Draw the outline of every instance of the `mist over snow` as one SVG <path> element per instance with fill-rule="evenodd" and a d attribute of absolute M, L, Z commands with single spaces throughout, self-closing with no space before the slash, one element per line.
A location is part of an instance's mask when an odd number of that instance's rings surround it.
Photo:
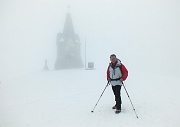
<path fill-rule="evenodd" d="M 1 17 L 0 24 L 0 56 L 1 60 L 0 64 L 0 68 L 6 71 L 26 70 L 27 69 L 41 69 L 44 65 L 44 60 L 48 59 L 49 68 L 50 66 L 53 70 L 56 56 L 56 36 L 58 32 L 62 32 L 64 25 L 66 13 L 68 12 L 67 6 L 70 6 L 69 12 L 71 13 L 75 31 L 80 37 L 82 53 L 82 58 L 84 58 L 84 48 L 85 36 L 87 40 L 87 61 L 94 61 L 97 68 L 102 66 L 106 67 L 109 60 L 109 54 L 116 53 L 118 57 L 134 71 L 152 72 L 156 71 L 161 73 L 170 74 L 179 74 L 180 55 L 178 52 L 180 36 L 179 37 L 180 30 L 179 1 L 175 0 L 171 1 L 151 0 L 142 1 L 138 0 L 118 1 L 116 0 L 112 1 L 78 0 L 69 1 L 61 0 L 48 1 L 34 0 L 29 1 L 17 0 L 0 0 L 0 13 Z M 135 70 L 137 66 L 139 70 Z"/>
<path fill-rule="evenodd" d="M 16 97 L 9 98 L 8 102 L 21 98 L 20 96 L 24 96 L 25 92 L 29 90 L 29 95 L 31 95 L 35 89 L 35 94 L 30 100 L 34 99 L 39 95 L 44 95 L 44 91 L 49 91 L 47 86 L 39 94 L 40 86 L 39 84 L 44 83 L 43 77 L 45 77 L 47 85 L 59 83 L 65 84 L 68 80 L 76 80 L 80 74 L 82 73 L 84 77 L 83 83 L 88 80 L 88 76 L 96 78 L 100 76 L 98 83 L 101 84 L 106 83 L 106 71 L 109 61 L 109 56 L 114 53 L 126 66 L 129 71 L 128 84 L 134 83 L 134 81 L 138 83 L 146 83 L 150 86 L 153 81 L 148 83 L 152 76 L 157 83 L 157 88 L 163 87 L 162 83 L 168 92 L 172 80 L 174 86 L 169 93 L 163 93 L 163 95 L 169 94 L 175 97 L 180 97 L 175 95 L 172 91 L 179 89 L 180 66 L 180 1 L 178 0 L 92 0 L 6 0 L 0 0 L 0 92 L 3 97 L 17 95 L 19 88 L 23 88 L 20 95 Z M 57 53 L 56 38 L 58 32 L 62 33 L 67 12 L 69 7 L 69 13 L 71 14 L 75 33 L 79 35 L 81 46 L 81 56 L 84 63 L 85 53 L 85 39 L 86 37 L 87 62 L 94 62 L 96 70 L 87 72 L 84 69 L 60 70 L 56 72 L 54 68 Z M 96 95 L 91 98 L 90 102 L 88 102 L 89 108 L 93 105 L 104 85 L 100 85 L 95 93 Z M 48 60 L 47 64 L 51 72 L 42 72 L 46 58 Z M 141 82 L 141 77 L 149 74 L 149 80 Z M 73 88 L 81 92 L 80 80 L 77 80 L 77 88 Z M 5 104 L 0 108 L 1 112 L 6 109 Z M 54 86 L 51 92 L 56 88 L 59 89 L 63 86 Z M 31 87 L 30 84 L 36 84 L 37 81 L 38 89 L 34 86 Z M 88 86 L 87 88 L 89 93 L 94 90 Z M 38 100 L 43 100 L 43 105 L 46 101 L 40 96 Z M 149 90 L 153 93 L 155 86 Z M 16 106 L 20 103 L 18 101 L 14 101 Z M 76 97 L 80 97 L 78 93 L 74 93 Z M 62 82 L 57 76 L 62 76 Z M 8 89 L 13 93 L 8 95 Z M 178 115 L 174 110 L 172 115 Z M 37 121 L 31 125 L 37 126 Z M 136 104 L 141 101 L 140 96 Z M 58 95 L 58 90 L 53 95 Z M 169 104 L 174 104 L 175 99 Z M 99 121 L 103 120 L 98 115 Z M 8 123 L 6 127 L 12 127 Z M 67 102 L 63 99 L 62 104 Z M 131 92 L 134 90 L 129 86 Z M 63 91 L 61 89 L 62 95 L 65 95 Z M 63 74 L 70 74 L 69 77 Z M 138 89 L 143 84 L 139 84 Z M 5 98 L 0 98 L 5 102 Z M 36 107 L 35 102 L 32 107 Z M 91 117 L 91 121 L 96 120 Z M 88 126 L 84 122 L 83 126 Z M 96 83 L 93 79 L 92 83 Z M 159 110 L 160 114 L 164 114 Z M 83 116 L 87 117 L 83 112 Z M 173 119 L 170 123 L 174 123 Z M 74 82 L 70 81 L 69 84 Z M 5 88 L 2 93 L 3 87 Z M 97 86 L 94 84 L 94 88 Z M 65 88 L 70 89 L 67 86 Z M 142 92 L 144 95 L 146 92 Z M 79 98 L 83 100 L 85 98 Z M 6 116 L 0 116 L 2 118 Z M 10 119 L 11 117 L 5 117 Z M 178 106 L 180 105 L 178 101 Z M 30 103 L 31 101 L 26 102 Z"/>

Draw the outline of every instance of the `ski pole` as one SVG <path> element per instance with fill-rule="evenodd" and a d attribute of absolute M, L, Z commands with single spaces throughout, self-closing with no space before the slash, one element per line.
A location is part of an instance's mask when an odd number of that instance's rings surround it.
<path fill-rule="evenodd" d="M 137 114 L 131 100 L 129 95 L 125 87 L 123 81 L 122 83 L 128 97 L 130 101 L 134 111 L 137 118 L 138 118 Z"/>
<path fill-rule="evenodd" d="M 91 112 L 93 113 L 95 108 L 96 108 L 97 105 L 104 92 L 107 87 L 109 83 L 109 82 L 108 80 L 107 84 L 104 89 L 98 100 L 93 109 Z"/>

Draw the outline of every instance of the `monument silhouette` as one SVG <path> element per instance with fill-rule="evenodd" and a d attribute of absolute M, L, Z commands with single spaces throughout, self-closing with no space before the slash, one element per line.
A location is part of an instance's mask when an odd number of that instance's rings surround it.
<path fill-rule="evenodd" d="M 84 67 L 81 56 L 81 45 L 79 37 L 74 31 L 74 29 L 71 16 L 69 12 L 66 15 L 65 23 L 64 26 L 63 33 L 58 33 L 57 36 L 56 44 L 57 46 L 57 56 L 55 64 L 55 68 L 56 70 L 61 69 L 80 68 L 82 68 Z"/>

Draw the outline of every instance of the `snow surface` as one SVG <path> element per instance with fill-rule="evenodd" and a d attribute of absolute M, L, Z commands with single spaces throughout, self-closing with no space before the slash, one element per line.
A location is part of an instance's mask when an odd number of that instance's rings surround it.
<path fill-rule="evenodd" d="M 0 89 L 0 127 L 111 127 L 150 127 L 154 126 L 161 127 L 176 127 L 180 126 L 180 122 L 179 120 L 180 116 L 179 112 L 180 104 L 179 99 L 180 95 L 179 90 L 179 86 L 180 80 L 176 77 L 165 76 L 137 73 L 130 73 L 125 85 L 138 115 L 140 119 L 137 119 L 123 87 L 121 91 L 122 99 L 122 112 L 117 115 L 111 107 L 114 105 L 114 97 L 110 86 L 108 86 L 93 113 L 90 112 L 94 107 L 107 82 L 106 81 L 106 70 L 104 69 L 91 70 L 77 69 L 72 70 L 44 71 L 41 70 L 27 73 L 23 75 L 9 76 L 9 78 L 1 78 Z"/>

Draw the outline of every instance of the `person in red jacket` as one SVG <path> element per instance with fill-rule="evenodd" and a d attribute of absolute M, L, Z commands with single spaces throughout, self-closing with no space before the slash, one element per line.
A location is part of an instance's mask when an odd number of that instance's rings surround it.
<path fill-rule="evenodd" d="M 117 59 L 115 54 L 111 54 L 113 55 L 110 55 L 110 59 L 111 63 L 109 65 L 107 69 L 107 79 L 110 83 L 112 85 L 112 89 L 114 94 L 116 103 L 116 104 L 111 108 L 116 109 L 116 113 L 120 113 L 121 111 L 121 97 L 120 92 L 123 81 L 126 80 L 126 79 L 128 75 L 128 71 L 124 65 L 123 65 L 119 59 Z"/>

